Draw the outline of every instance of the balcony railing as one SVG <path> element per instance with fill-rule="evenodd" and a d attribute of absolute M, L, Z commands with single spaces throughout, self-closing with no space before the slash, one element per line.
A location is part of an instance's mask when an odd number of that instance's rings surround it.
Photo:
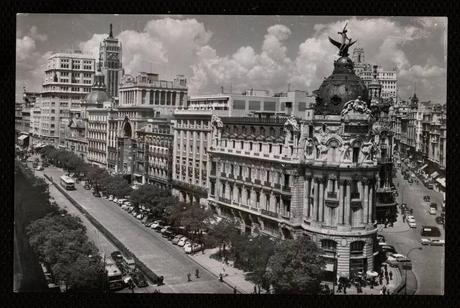
<path fill-rule="evenodd" d="M 337 199 L 337 192 L 327 192 L 327 198 L 332 199 Z"/>
<path fill-rule="evenodd" d="M 282 190 L 286 192 L 291 192 L 291 188 L 288 186 L 284 186 L 283 185 Z"/>
<path fill-rule="evenodd" d="M 221 172 L 221 177 L 226 177 L 226 173 L 225 172 Z"/>
<path fill-rule="evenodd" d="M 261 214 L 272 217 L 277 218 L 279 217 L 278 213 L 277 213 L 263 209 L 261 209 Z"/>
<path fill-rule="evenodd" d="M 278 183 L 275 183 L 274 186 L 275 189 L 280 189 L 281 187 L 282 186 Z"/>
<path fill-rule="evenodd" d="M 271 183 L 267 181 L 265 181 L 264 184 L 264 186 L 266 186 L 270 187 L 271 185 Z"/>
<path fill-rule="evenodd" d="M 238 178 L 236 179 L 242 181 L 243 179 L 243 177 L 239 175 L 235 178 Z"/>
<path fill-rule="evenodd" d="M 248 177 L 246 177 L 245 180 L 247 182 L 251 182 L 251 179 Z"/>
<path fill-rule="evenodd" d="M 262 182 L 258 179 L 255 179 L 254 182 L 255 184 L 260 185 L 261 183 Z"/>

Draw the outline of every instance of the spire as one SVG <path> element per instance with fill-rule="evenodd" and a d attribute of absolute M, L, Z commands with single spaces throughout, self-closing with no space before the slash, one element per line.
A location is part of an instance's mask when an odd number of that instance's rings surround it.
<path fill-rule="evenodd" d="M 109 38 L 113 38 L 112 25 L 110 22 L 110 27 Z"/>

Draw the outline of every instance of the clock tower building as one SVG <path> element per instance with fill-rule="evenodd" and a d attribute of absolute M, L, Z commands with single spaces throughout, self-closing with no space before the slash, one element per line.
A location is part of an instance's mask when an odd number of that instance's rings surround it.
<path fill-rule="evenodd" d="M 117 38 L 113 38 L 112 25 L 110 23 L 110 29 L 109 36 L 101 42 L 99 52 L 99 60 L 101 63 L 101 70 L 105 77 L 105 82 L 107 89 L 107 93 L 110 98 L 118 102 L 118 85 L 120 81 L 123 74 L 122 63 L 122 45 Z"/>

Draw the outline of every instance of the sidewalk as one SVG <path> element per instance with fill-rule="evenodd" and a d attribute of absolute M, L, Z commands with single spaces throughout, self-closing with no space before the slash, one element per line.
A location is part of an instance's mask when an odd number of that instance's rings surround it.
<path fill-rule="evenodd" d="M 404 278 L 399 269 L 388 266 L 388 273 L 393 272 L 393 278 L 387 285 L 385 279 L 382 280 L 382 285 L 377 285 L 370 289 L 370 286 L 362 287 L 362 293 L 358 293 L 356 287 L 352 286 L 351 288 L 347 288 L 347 294 L 344 294 L 343 291 L 337 294 L 337 287 L 336 285 L 335 295 L 380 295 L 380 292 L 385 284 L 388 293 L 388 289 L 390 294 L 390 295 L 394 295 L 396 290 L 400 288 L 402 283 L 404 283 Z M 332 289 L 332 283 L 328 286 Z M 378 282 L 378 277 L 377 280 Z"/>
<path fill-rule="evenodd" d="M 398 214 L 396 218 L 396 221 L 394 222 L 392 227 L 388 226 L 387 225 L 386 229 L 384 224 L 379 224 L 377 225 L 378 229 L 378 232 L 383 235 L 386 233 L 401 233 L 409 231 L 411 229 L 408 224 L 407 222 L 403 222 L 403 219 L 401 214 L 399 208 L 397 209 L 398 213 Z"/>
<path fill-rule="evenodd" d="M 204 254 L 201 252 L 195 253 L 194 255 L 190 255 L 190 259 L 191 258 L 209 271 L 218 277 L 220 273 L 224 273 L 223 281 L 233 288 L 234 286 L 239 293 L 253 293 L 254 289 L 254 283 L 249 281 L 245 280 L 245 273 L 241 270 L 234 267 L 229 262 L 229 265 L 209 257 L 211 255 L 217 253 L 219 249 L 217 248 L 212 249 L 206 249 Z"/>

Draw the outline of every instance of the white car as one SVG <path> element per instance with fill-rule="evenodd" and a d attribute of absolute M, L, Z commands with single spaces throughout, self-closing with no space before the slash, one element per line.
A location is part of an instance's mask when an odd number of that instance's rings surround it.
<path fill-rule="evenodd" d="M 162 234 L 166 231 L 172 227 L 170 226 L 166 226 L 160 230 L 160 234 L 161 232 Z"/>
<path fill-rule="evenodd" d="M 444 240 L 440 239 L 432 239 L 430 243 L 431 246 L 444 246 L 445 242 Z"/>
<path fill-rule="evenodd" d="M 130 207 L 125 204 L 120 207 L 124 210 L 126 210 Z"/>
<path fill-rule="evenodd" d="M 116 203 L 118 202 L 118 198 L 116 197 L 114 197 L 112 201 Z"/>
<path fill-rule="evenodd" d="M 188 253 L 196 252 L 201 250 L 201 245 L 196 243 L 192 243 L 188 242 L 184 247 L 184 249 L 185 253 L 190 254 Z"/>
<path fill-rule="evenodd" d="M 161 222 L 158 220 L 157 220 L 153 222 L 150 226 L 151 229 L 153 229 L 159 226 Z"/>
<path fill-rule="evenodd" d="M 407 217 L 407 221 L 408 225 L 412 228 L 416 228 L 416 224 L 415 217 L 411 215 L 410 215 L 408 216 Z"/>
<path fill-rule="evenodd" d="M 141 219 L 145 216 L 141 213 L 142 214 L 139 214 L 135 217 L 140 220 Z"/>
<path fill-rule="evenodd" d="M 121 205 L 126 201 L 128 200 L 125 199 L 118 199 L 117 202 L 120 206 Z"/>
<path fill-rule="evenodd" d="M 395 253 L 389 255 L 386 261 L 390 266 L 395 267 L 402 263 L 410 263 L 410 260 L 405 256 L 401 254 Z"/>
<path fill-rule="evenodd" d="M 110 195 L 108 199 L 109 201 L 113 201 L 113 195 Z"/>
<path fill-rule="evenodd" d="M 184 238 L 181 238 L 179 242 L 176 244 L 180 247 L 182 247 L 188 242 L 189 242 L 188 238 L 186 237 L 182 237 Z"/>

